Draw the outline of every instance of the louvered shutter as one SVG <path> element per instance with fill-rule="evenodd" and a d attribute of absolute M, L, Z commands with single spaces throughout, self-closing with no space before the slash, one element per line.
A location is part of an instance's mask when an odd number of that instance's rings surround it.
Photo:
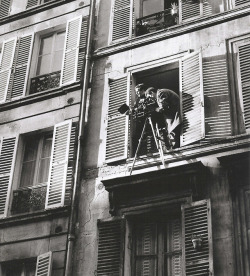
<path fill-rule="evenodd" d="M 82 17 L 78 17 L 68 21 L 67 24 L 65 42 L 64 50 L 62 67 L 60 85 L 66 85 L 76 81 L 77 77 L 77 70 L 78 64 L 79 50 L 80 40 L 82 21 Z"/>
<path fill-rule="evenodd" d="M 211 1 L 213 0 L 179 0 L 180 12 L 180 21 L 186 21 L 194 19 L 201 16 L 208 16 L 212 14 L 213 13 L 212 8 Z"/>
<path fill-rule="evenodd" d="M 9 83 L 11 72 L 12 65 L 13 63 L 15 50 L 16 44 L 16 38 L 11 39 L 4 42 L 3 47 L 1 58 L 0 67 L 0 102 L 4 102 L 6 100 Z"/>
<path fill-rule="evenodd" d="M 247 44 L 243 44 L 238 46 L 238 50 L 239 68 L 239 78 L 241 89 L 240 88 L 242 95 L 242 102 L 243 114 L 245 126 L 246 129 L 250 129 L 250 43 L 248 42 Z"/>
<path fill-rule="evenodd" d="M 231 120 L 229 96 L 228 80 L 227 71 L 227 65 L 226 58 L 222 59 L 214 60 L 203 60 L 203 84 L 204 88 L 205 108 L 205 125 L 206 139 L 212 139 L 225 137 L 231 135 Z"/>
<path fill-rule="evenodd" d="M 131 35 L 132 31 L 132 4 L 132 0 L 114 0 L 113 12 L 112 33 L 112 41 L 124 38 L 128 38 Z"/>
<path fill-rule="evenodd" d="M 38 1 L 40 0 L 28 0 L 27 3 L 26 9 L 30 8 L 34 6 L 38 5 Z"/>
<path fill-rule="evenodd" d="M 27 79 L 28 75 L 28 71 L 31 57 L 31 53 L 33 42 L 33 35 L 26 35 L 28 36 L 21 37 L 17 42 L 16 48 L 15 50 L 14 61 L 12 67 L 8 91 L 8 99 L 11 99 L 23 96 L 25 92 L 26 88 Z"/>
<path fill-rule="evenodd" d="M 10 7 L 10 0 L 4 0 L 0 1 L 0 18 L 1 18 L 5 17 L 9 15 Z"/>
<path fill-rule="evenodd" d="M 105 221 L 98 223 L 98 229 L 99 233 L 98 240 L 98 255 L 97 272 L 97 276 L 104 276 L 111 275 L 122 276 L 123 274 L 124 247 L 125 231 L 125 224 L 124 220 L 120 219 L 119 220 Z"/>
<path fill-rule="evenodd" d="M 11 190 L 12 177 L 14 168 L 14 164 L 16 149 L 16 137 L 12 137 L 14 138 L 3 138 L 0 145 L 0 218 L 5 217 L 7 214 L 9 199 L 10 194 Z"/>
<path fill-rule="evenodd" d="M 122 104 L 127 103 L 128 105 L 127 86 L 127 78 L 125 77 L 110 82 L 109 104 L 108 111 L 108 115 L 106 145 L 106 161 L 109 162 L 115 161 L 127 158 L 128 131 L 128 116 L 119 113 L 118 109 Z"/>
<path fill-rule="evenodd" d="M 183 276 L 202 276 L 207 275 L 211 276 L 214 275 L 213 270 L 213 261 L 212 242 L 211 211 L 210 200 L 203 200 L 201 201 L 195 202 L 188 204 L 182 205 L 183 239 L 183 260 L 184 272 Z M 202 239 L 202 245 L 201 250 L 197 251 L 193 248 L 192 239 L 194 235 L 200 236 Z"/>
<path fill-rule="evenodd" d="M 79 52 L 77 70 L 77 81 L 79 81 L 81 77 L 84 63 L 85 58 L 87 41 L 88 27 L 88 22 L 89 18 L 87 17 L 83 18 L 82 21 L 80 37 Z"/>
<path fill-rule="evenodd" d="M 51 160 L 48 183 L 45 209 L 53 208 L 63 206 L 65 201 L 65 195 L 66 183 L 68 170 L 69 148 L 70 144 L 71 130 L 72 122 L 73 121 L 69 120 L 55 125 L 54 129 L 52 149 Z"/>
<path fill-rule="evenodd" d="M 180 219 L 176 219 L 168 223 L 168 233 L 170 237 L 169 239 L 171 243 L 170 246 L 170 250 L 172 251 L 171 262 L 171 266 L 170 264 L 171 269 L 171 273 L 170 275 L 178 276 L 182 276 L 182 256 L 181 251 L 182 247 L 181 240 L 181 223 Z"/>
<path fill-rule="evenodd" d="M 52 267 L 52 252 L 47 252 L 47 253 L 40 255 L 37 258 L 36 272 L 35 276 L 49 276 L 51 275 Z"/>
<path fill-rule="evenodd" d="M 180 60 L 180 92 L 181 104 L 182 126 L 181 142 L 181 146 L 189 144 L 194 142 L 200 140 L 205 137 L 204 128 L 204 110 L 203 87 L 202 66 L 201 53 L 194 53 L 185 57 Z"/>
<path fill-rule="evenodd" d="M 157 224 L 155 223 L 141 223 L 136 226 L 136 250 L 135 275 L 138 276 L 156 276 L 157 274 L 157 260 L 158 262 L 157 255 Z"/>

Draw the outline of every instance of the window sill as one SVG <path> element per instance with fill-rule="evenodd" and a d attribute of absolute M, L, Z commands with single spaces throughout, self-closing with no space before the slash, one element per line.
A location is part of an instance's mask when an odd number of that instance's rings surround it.
<path fill-rule="evenodd" d="M 81 89 L 81 84 L 80 82 L 76 82 L 72 84 L 69 84 L 71 85 L 56 88 L 29 95 L 26 96 L 21 98 L 0 104 L 0 112 L 27 105 L 37 102 L 56 97 L 67 94 L 70 91 Z"/>
<path fill-rule="evenodd" d="M 129 39 L 127 38 L 116 42 L 116 40 L 109 45 L 95 50 L 93 57 L 96 58 L 104 57 L 113 54 L 135 48 L 152 43 L 177 36 L 179 36 L 186 33 L 195 31 L 209 27 L 216 24 L 219 24 L 236 19 L 240 17 L 250 15 L 250 5 L 245 5 L 238 8 L 223 12 L 224 13 L 218 13 L 208 17 L 201 17 L 197 19 L 176 25 L 156 32 L 143 35 L 133 38 Z"/>
<path fill-rule="evenodd" d="M 73 0 L 53 0 L 53 1 L 35 6 L 28 9 L 19 13 L 18 13 L 4 17 L 0 19 L 0 25 L 1 25 L 17 20 L 24 18 L 28 18 L 27 17 L 40 12 L 50 9 L 68 2 L 75 1 Z"/>
<path fill-rule="evenodd" d="M 46 210 L 36 211 L 32 213 L 26 213 L 15 215 L 0 219 L 0 227 L 6 227 L 20 225 L 32 222 L 43 221 L 51 218 L 60 217 L 64 217 L 69 216 L 70 212 L 70 206 L 65 206 L 57 208 L 48 210 Z"/>

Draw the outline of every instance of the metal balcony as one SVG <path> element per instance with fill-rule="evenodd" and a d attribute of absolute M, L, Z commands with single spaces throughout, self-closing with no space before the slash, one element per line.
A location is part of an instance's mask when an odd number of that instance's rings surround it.
<path fill-rule="evenodd" d="M 178 24 L 178 5 L 160 12 L 136 19 L 136 36 L 139 36 L 161 30 L 175 25 Z"/>
<path fill-rule="evenodd" d="M 30 90 L 30 94 L 32 94 L 44 91 L 51 89 L 56 88 L 60 86 L 60 81 L 61 71 L 57 71 L 49 74 L 43 75 L 38 76 L 31 79 Z"/>
<path fill-rule="evenodd" d="M 29 213 L 40 210 L 44 210 L 45 208 L 45 204 L 47 188 L 47 184 L 44 185 L 32 187 L 22 188 L 13 191 L 13 198 L 12 202 L 11 211 L 12 214 Z"/>

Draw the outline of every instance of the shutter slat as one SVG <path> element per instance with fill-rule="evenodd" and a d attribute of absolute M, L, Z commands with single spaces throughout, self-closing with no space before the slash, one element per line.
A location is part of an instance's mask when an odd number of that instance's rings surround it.
<path fill-rule="evenodd" d="M 0 3 L 0 18 L 2 18 L 8 16 L 10 11 L 10 0 L 2 0 Z"/>
<path fill-rule="evenodd" d="M 30 8 L 34 6 L 38 5 L 38 1 L 40 0 L 28 0 L 26 7 L 26 9 Z"/>
<path fill-rule="evenodd" d="M 130 20 L 131 6 L 130 0 L 123 1 L 117 0 L 115 0 L 114 4 L 113 17 L 113 22 L 112 41 L 124 38 L 129 37 L 130 33 L 131 24 Z"/>
<path fill-rule="evenodd" d="M 98 226 L 99 231 L 98 246 L 98 257 L 97 272 L 97 276 L 104 275 L 117 275 L 117 276 L 121 275 L 122 267 L 123 252 L 122 247 L 123 249 L 124 235 L 124 224 L 122 220 L 115 220 L 113 221 L 100 222 Z M 109 246 L 107 246 L 106 235 L 108 235 L 109 239 Z"/>
<path fill-rule="evenodd" d="M 235 6 L 239 6 L 245 4 L 249 4 L 249 1 L 247 0 L 235 0 Z"/>
<path fill-rule="evenodd" d="M 243 108 L 243 113 L 246 130 L 250 128 L 250 107 L 249 103 L 250 97 L 250 88 L 249 84 L 250 78 L 250 44 L 247 44 L 239 46 L 239 58 L 240 78 L 242 88 Z"/>
<path fill-rule="evenodd" d="M 181 104 L 182 120 L 182 124 L 183 128 L 181 138 L 181 146 L 186 145 L 202 139 L 204 136 L 204 107 L 202 106 L 203 96 L 201 74 L 201 57 L 200 53 L 195 53 L 183 58 L 180 62 L 180 70 L 181 80 L 180 84 L 181 90 Z"/>
<path fill-rule="evenodd" d="M 106 161 L 110 162 L 115 160 L 119 160 L 123 159 L 127 157 L 127 146 L 126 148 L 127 140 L 127 135 L 126 131 L 128 122 L 128 119 L 126 115 L 122 115 L 118 112 L 118 108 L 123 104 L 127 102 L 127 78 L 123 78 L 112 81 L 110 84 L 109 105 L 108 112 L 107 135 L 106 140 Z"/>
<path fill-rule="evenodd" d="M 10 193 L 14 163 L 16 147 L 16 137 L 12 137 L 14 138 L 3 138 L 0 147 L 0 218 L 6 216 L 7 214 L 8 204 Z"/>
<path fill-rule="evenodd" d="M 195 275 L 200 276 L 211 273 L 213 276 L 213 265 L 212 244 L 211 221 L 211 209 L 209 200 L 203 200 L 203 201 L 182 205 L 183 234 L 183 243 L 184 247 L 183 251 L 184 261 L 184 276 L 193 276 Z M 197 251 L 193 248 L 192 239 L 193 235 L 195 235 L 202 238 L 202 247 Z"/>
<path fill-rule="evenodd" d="M 72 183 L 66 183 L 68 171 L 69 153 L 71 133 L 72 120 L 61 123 L 54 126 L 54 131 L 52 149 L 50 169 L 46 199 L 45 209 L 59 207 L 64 205 L 65 199 L 65 194 L 66 186 Z"/>
<path fill-rule="evenodd" d="M 198 1 L 187 0 L 185 1 L 180 1 L 181 5 L 182 17 L 182 21 L 189 20 L 198 16 L 200 16 L 200 2 Z"/>
<path fill-rule="evenodd" d="M 40 255 L 39 255 L 37 259 L 36 272 L 35 276 L 49 276 L 51 275 L 52 265 L 52 252 L 47 252 L 47 253 Z"/>
<path fill-rule="evenodd" d="M 62 71 L 60 83 L 63 85 L 69 84 L 76 81 L 77 77 L 77 70 L 79 73 L 79 68 L 78 61 L 79 53 L 80 37 L 81 33 L 82 19 L 81 17 L 78 17 L 68 21 L 67 24 L 65 42 L 65 47 L 63 57 Z"/>

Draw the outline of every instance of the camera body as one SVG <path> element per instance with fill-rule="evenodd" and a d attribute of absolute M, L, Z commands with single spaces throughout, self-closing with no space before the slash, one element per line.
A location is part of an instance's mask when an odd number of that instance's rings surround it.
<path fill-rule="evenodd" d="M 144 113 L 149 114 L 155 111 L 158 106 L 157 103 L 156 99 L 152 97 L 149 97 L 141 99 L 140 100 L 138 104 L 137 110 L 139 111 L 143 111 Z"/>

